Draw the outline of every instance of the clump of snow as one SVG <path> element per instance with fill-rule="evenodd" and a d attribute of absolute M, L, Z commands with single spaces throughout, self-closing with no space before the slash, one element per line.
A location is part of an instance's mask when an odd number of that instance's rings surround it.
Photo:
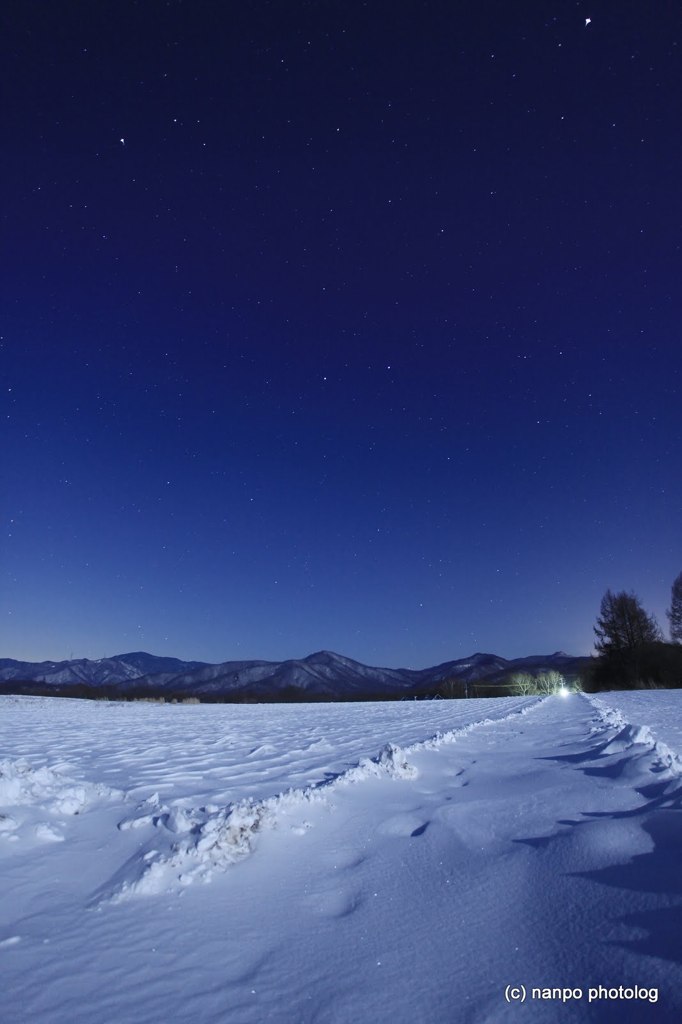
<path fill-rule="evenodd" d="M 391 743 L 387 743 L 376 757 L 363 759 L 356 767 L 350 769 L 338 778 L 340 782 L 353 783 L 361 781 L 371 777 L 387 777 L 397 779 L 408 779 L 415 778 L 418 773 L 416 768 L 408 762 L 406 753 L 402 748 Z"/>
<path fill-rule="evenodd" d="M 78 782 L 68 774 L 68 766 L 63 763 L 34 767 L 24 758 L 14 760 L 6 759 L 0 761 L 0 807 L 16 807 L 40 804 L 55 814 L 77 815 L 96 802 L 122 797 L 122 793 L 101 783 Z"/>
<path fill-rule="evenodd" d="M 635 745 L 644 745 L 653 748 L 657 742 L 648 727 L 634 724 L 625 724 L 618 732 L 606 745 L 603 749 L 603 752 L 609 754 L 628 750 Z"/>
<path fill-rule="evenodd" d="M 9 814 L 0 813 L 0 833 L 11 833 L 16 829 L 18 824 L 15 818 Z"/>
<path fill-rule="evenodd" d="M 656 754 L 655 768 L 659 769 L 666 770 L 676 777 L 682 777 L 682 756 L 672 749 L 665 743 L 659 740 L 656 740 L 654 749 Z"/>
<path fill-rule="evenodd" d="M 320 791 L 312 787 L 303 791 L 292 791 L 261 801 L 246 799 L 223 809 L 214 807 L 164 809 L 161 813 L 121 822 L 118 828 L 124 830 L 151 823 L 163 834 L 161 840 L 155 839 L 129 864 L 112 889 L 98 894 L 98 900 L 117 902 L 135 895 L 148 895 L 183 887 L 195 882 L 209 882 L 216 871 L 222 872 L 248 855 L 252 850 L 256 835 L 265 827 L 273 828 L 277 826 L 278 811 L 322 799 Z M 164 833 L 178 837 L 164 850 Z"/>
<path fill-rule="evenodd" d="M 39 822 L 34 829 L 34 833 L 37 839 L 47 842 L 63 842 L 65 838 L 64 834 L 48 822 Z"/>
<path fill-rule="evenodd" d="M 47 796 L 51 796 L 59 787 L 63 781 L 58 771 L 44 766 L 34 770 L 26 759 L 18 759 L 14 761 L 6 759 L 0 761 L 0 806 L 7 807 L 35 803 Z"/>
<path fill-rule="evenodd" d="M 589 695 L 585 695 L 586 698 L 598 714 L 594 721 L 590 730 L 591 734 L 601 733 L 611 729 L 620 729 L 628 725 L 627 721 L 621 712 L 616 709 L 610 707 L 597 698 Z"/>

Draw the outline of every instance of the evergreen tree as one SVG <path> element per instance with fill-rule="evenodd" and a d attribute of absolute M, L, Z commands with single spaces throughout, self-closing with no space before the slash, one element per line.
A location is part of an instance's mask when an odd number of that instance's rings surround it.
<path fill-rule="evenodd" d="M 647 614 L 634 594 L 623 592 L 615 594 L 608 589 L 602 600 L 599 615 L 594 631 L 596 635 L 595 647 L 600 656 L 595 661 L 591 672 L 592 684 L 596 689 L 629 688 L 654 685 L 660 675 L 658 663 L 662 636 L 656 620 Z"/>
<path fill-rule="evenodd" d="M 600 613 L 594 631 L 597 637 L 595 648 L 602 655 L 609 656 L 633 652 L 644 646 L 661 640 L 662 636 L 656 620 L 647 614 L 634 594 L 623 592 L 615 594 L 608 589 L 601 602 Z"/>
<path fill-rule="evenodd" d="M 671 601 L 671 606 L 667 613 L 670 624 L 670 638 L 673 643 L 682 643 L 682 573 L 680 573 L 675 580 L 672 586 Z"/>

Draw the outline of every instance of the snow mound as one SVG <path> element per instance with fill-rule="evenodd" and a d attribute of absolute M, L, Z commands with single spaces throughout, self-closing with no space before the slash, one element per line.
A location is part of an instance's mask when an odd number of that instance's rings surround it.
<path fill-rule="evenodd" d="M 397 779 L 411 779 L 417 776 L 417 769 L 408 762 L 406 752 L 400 747 L 388 742 L 376 757 L 362 759 L 357 766 L 348 770 L 338 777 L 338 782 L 345 783 L 353 783 L 374 777 L 387 777 Z"/>
<path fill-rule="evenodd" d="M 649 726 L 628 722 L 621 711 L 614 709 L 598 698 L 585 695 L 598 713 L 598 720 L 592 732 L 600 732 L 616 728 L 618 733 L 604 746 L 604 753 L 614 753 L 626 751 L 636 745 L 645 746 L 654 757 L 653 766 L 655 771 L 666 772 L 673 778 L 682 777 L 682 757 L 668 745 L 656 737 L 655 733 Z"/>
<path fill-rule="evenodd" d="M 18 826 L 16 819 L 12 816 L 0 812 L 0 833 L 12 833 Z"/>
<path fill-rule="evenodd" d="M 608 754 L 622 752 L 628 750 L 635 745 L 644 745 L 651 748 L 655 747 L 656 741 L 648 726 L 642 726 L 634 724 L 627 724 L 622 727 L 603 749 L 603 753 Z"/>
<path fill-rule="evenodd" d="M 194 882 L 209 882 L 215 873 L 224 871 L 251 853 L 257 834 L 264 828 L 275 828 L 283 811 L 301 806 L 321 798 L 319 791 L 313 787 L 307 790 L 289 792 L 261 801 L 255 801 L 249 798 L 223 808 L 208 805 L 200 808 L 161 807 L 157 813 L 143 813 L 140 817 L 123 820 L 118 829 L 125 830 L 151 824 L 158 834 L 117 874 L 105 891 L 97 893 L 95 902 L 119 902 L 135 895 L 151 895 L 184 887 Z"/>
<path fill-rule="evenodd" d="M 34 767 L 24 758 L 15 760 L 3 759 L 0 763 L 0 807 L 7 808 L 39 804 L 52 813 L 67 815 L 77 815 L 92 805 L 103 800 L 120 799 L 124 794 L 103 784 L 78 781 L 69 775 L 69 766 L 64 763 Z"/>
<path fill-rule="evenodd" d="M 44 842 L 64 842 L 65 836 L 51 824 L 47 822 L 39 822 L 34 829 L 34 833 L 36 838 Z"/>

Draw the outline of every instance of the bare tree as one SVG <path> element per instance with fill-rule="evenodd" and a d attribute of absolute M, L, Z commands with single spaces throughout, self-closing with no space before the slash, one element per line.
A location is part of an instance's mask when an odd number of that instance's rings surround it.
<path fill-rule="evenodd" d="M 519 672 L 512 675 L 510 679 L 510 687 L 513 695 L 518 696 L 528 696 L 537 694 L 537 686 L 535 677 L 528 673 Z"/>
<path fill-rule="evenodd" d="M 537 677 L 536 682 L 537 692 L 542 695 L 555 695 L 565 688 L 565 680 L 563 675 L 555 670 L 551 670 L 545 673 L 542 673 Z"/>

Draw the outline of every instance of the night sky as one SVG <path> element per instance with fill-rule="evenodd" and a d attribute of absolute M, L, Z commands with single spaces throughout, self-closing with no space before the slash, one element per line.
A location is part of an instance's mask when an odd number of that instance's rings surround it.
<path fill-rule="evenodd" d="M 0 15 L 3 126 L 1 316 L 2 445 L 0 656 L 28 659 L 101 657 L 138 649 L 200 660 L 301 657 L 323 647 L 374 665 L 423 667 L 481 651 L 512 657 L 558 650 L 588 654 L 604 590 L 634 590 L 664 628 L 672 581 L 682 569 L 681 234 L 682 17 L 678 3 L 610 2 L 239 2 L 193 0 L 41 3 L 9 0 Z"/>

